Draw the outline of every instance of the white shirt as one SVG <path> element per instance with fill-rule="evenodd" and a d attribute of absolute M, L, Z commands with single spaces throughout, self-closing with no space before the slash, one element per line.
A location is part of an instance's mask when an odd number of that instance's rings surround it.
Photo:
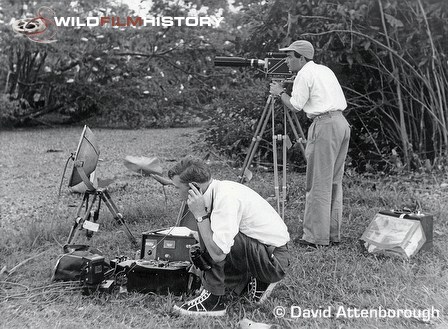
<path fill-rule="evenodd" d="M 346 100 L 341 87 L 333 71 L 327 67 L 310 61 L 305 64 L 295 77 L 293 85 L 292 94 L 290 101 L 294 108 L 298 110 L 304 110 L 308 117 L 312 117 L 329 111 L 344 110 L 347 106 Z"/>
<path fill-rule="evenodd" d="M 224 253 L 228 254 L 234 243 L 234 238 L 239 231 L 248 236 L 257 240 L 264 244 L 277 247 L 285 245 L 290 239 L 290 237 L 286 226 L 282 219 L 271 205 L 262 197 L 258 193 L 246 186 L 237 182 L 213 180 L 207 189 L 204 194 L 204 200 L 208 211 L 210 209 L 213 193 L 213 207 L 211 215 L 211 229 L 213 232 L 213 240 Z"/>

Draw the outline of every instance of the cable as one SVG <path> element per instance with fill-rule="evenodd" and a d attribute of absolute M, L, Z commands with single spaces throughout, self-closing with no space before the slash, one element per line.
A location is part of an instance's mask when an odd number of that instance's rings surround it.
<path fill-rule="evenodd" d="M 74 159 L 74 153 L 71 153 L 71 154 L 67 160 L 65 165 L 64 170 L 62 175 L 61 180 L 59 187 L 58 194 L 58 200 L 59 200 L 61 192 L 61 188 L 62 188 L 63 181 L 66 171 L 69 161 Z"/>

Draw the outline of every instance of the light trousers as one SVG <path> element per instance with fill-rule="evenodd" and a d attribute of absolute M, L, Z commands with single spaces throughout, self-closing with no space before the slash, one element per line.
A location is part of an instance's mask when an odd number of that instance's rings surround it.
<path fill-rule="evenodd" d="M 339 242 L 342 218 L 343 202 L 342 180 L 344 171 L 344 166 L 349 144 L 350 134 L 350 126 L 341 111 L 327 113 L 320 117 L 315 118 L 308 131 L 308 138 L 305 153 L 307 163 L 306 178 L 306 200 L 303 224 L 303 239 L 311 243 L 323 245 L 327 245 L 331 242 Z"/>

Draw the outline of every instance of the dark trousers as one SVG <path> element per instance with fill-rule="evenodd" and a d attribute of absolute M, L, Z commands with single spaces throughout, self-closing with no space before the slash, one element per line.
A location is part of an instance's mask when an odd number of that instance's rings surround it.
<path fill-rule="evenodd" d="M 285 276 L 285 270 L 289 265 L 290 259 L 290 255 L 286 245 L 279 247 L 268 246 L 239 232 L 235 237 L 234 244 L 231 248 L 230 252 L 224 260 L 218 263 L 214 263 L 210 270 L 202 272 L 202 283 L 205 289 L 215 295 L 224 295 L 226 289 L 239 295 L 247 285 L 252 276 L 263 282 L 267 283 L 271 283 L 279 281 Z"/>

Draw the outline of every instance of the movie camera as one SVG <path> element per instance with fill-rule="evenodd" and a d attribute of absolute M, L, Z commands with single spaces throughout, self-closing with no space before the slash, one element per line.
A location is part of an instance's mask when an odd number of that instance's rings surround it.
<path fill-rule="evenodd" d="M 274 80 L 280 80 L 289 79 L 293 77 L 292 73 L 289 69 L 285 61 L 286 57 L 286 53 L 274 52 L 268 52 L 267 56 L 264 60 L 260 59 L 249 59 L 241 57 L 230 57 L 216 56 L 214 61 L 214 65 L 218 67 L 251 67 L 259 70 L 266 74 L 264 75 Z"/>

